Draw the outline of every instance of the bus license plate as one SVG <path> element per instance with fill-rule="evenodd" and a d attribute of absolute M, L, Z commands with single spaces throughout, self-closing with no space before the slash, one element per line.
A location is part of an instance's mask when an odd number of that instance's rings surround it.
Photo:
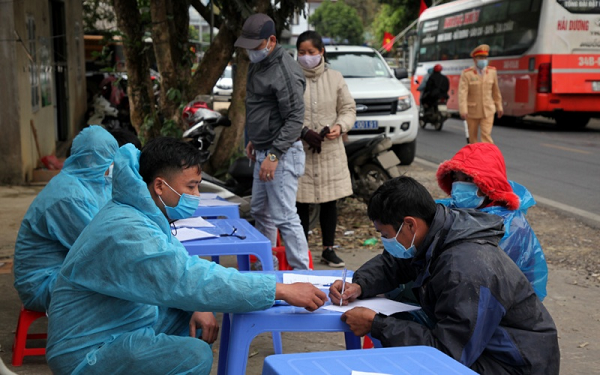
<path fill-rule="evenodd" d="M 592 91 L 596 92 L 600 92 L 600 81 L 592 81 Z"/>
<path fill-rule="evenodd" d="M 376 120 L 359 120 L 354 123 L 353 129 L 357 130 L 374 129 L 378 129 L 378 121 Z"/>

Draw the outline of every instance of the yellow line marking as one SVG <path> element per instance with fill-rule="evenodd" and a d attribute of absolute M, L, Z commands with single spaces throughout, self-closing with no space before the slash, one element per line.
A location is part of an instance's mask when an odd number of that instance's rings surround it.
<path fill-rule="evenodd" d="M 592 153 L 588 151 L 585 151 L 577 149 L 571 148 L 555 145 L 544 143 L 542 143 L 542 146 L 558 149 L 566 151 L 574 152 L 583 154 L 587 154 L 591 155 Z"/>

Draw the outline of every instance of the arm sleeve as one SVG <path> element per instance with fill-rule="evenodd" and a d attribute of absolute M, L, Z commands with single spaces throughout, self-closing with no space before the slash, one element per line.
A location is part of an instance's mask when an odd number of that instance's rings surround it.
<path fill-rule="evenodd" d="M 462 72 L 459 83 L 458 95 L 459 107 L 459 111 L 460 115 L 468 115 L 468 101 L 467 103 L 468 96 L 468 92 L 469 84 L 465 72 Z"/>
<path fill-rule="evenodd" d="M 414 280 L 412 269 L 407 266 L 410 260 L 403 260 L 395 258 L 386 251 L 368 261 L 355 272 L 353 278 L 353 282 L 361 286 L 362 293 L 359 298 L 367 298 L 375 296 L 382 293 L 386 293 L 397 288 L 401 284 Z"/>
<path fill-rule="evenodd" d="M 295 141 L 300 137 L 304 119 L 304 98 L 305 80 L 302 72 L 296 72 L 288 66 L 280 66 L 278 70 L 278 77 L 275 78 L 273 85 L 278 104 L 279 111 L 284 122 L 278 137 L 274 141 L 270 151 L 279 157 L 288 150 Z"/>
<path fill-rule="evenodd" d="M 497 73 L 498 72 L 495 72 L 494 77 L 494 83 L 492 87 L 492 95 L 494 103 L 495 103 L 496 111 L 503 111 L 502 100 L 501 94 L 499 88 Z"/>
<path fill-rule="evenodd" d="M 347 133 L 353 126 L 356 119 L 356 105 L 354 100 L 343 78 L 340 76 L 340 83 L 337 90 L 337 103 L 336 108 L 337 112 L 337 116 L 335 124 L 340 124 L 342 128 L 342 133 Z"/>
<path fill-rule="evenodd" d="M 373 322 L 371 333 L 374 337 L 380 340 L 384 346 L 411 346 L 422 345 L 434 347 L 445 353 L 469 367 L 479 358 L 498 327 L 506 311 L 499 301 L 495 299 L 490 290 L 477 281 L 466 279 L 457 278 L 447 274 L 443 274 L 430 282 L 428 288 L 435 288 L 426 293 L 434 293 L 436 300 L 433 313 L 436 324 L 432 330 L 416 322 L 402 320 L 394 317 L 376 316 Z"/>
<path fill-rule="evenodd" d="M 134 220 L 114 219 L 115 225 L 108 225 L 105 232 L 114 234 L 109 237 L 86 232 L 82 242 L 77 242 L 83 246 L 93 248 L 94 256 L 88 255 L 73 263 L 73 268 L 69 277 L 73 282 L 98 293 L 134 302 L 181 309 L 187 311 L 242 312 L 264 309 L 270 307 L 274 302 L 276 281 L 273 275 L 263 275 L 256 273 L 241 273 L 232 268 L 226 268 L 198 257 L 189 256 L 184 247 L 174 237 L 170 243 L 166 235 L 158 228 L 147 221 Z"/>

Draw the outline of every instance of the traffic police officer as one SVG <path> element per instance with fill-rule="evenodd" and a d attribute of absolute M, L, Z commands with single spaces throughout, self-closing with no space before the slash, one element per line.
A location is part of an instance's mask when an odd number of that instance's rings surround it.
<path fill-rule="evenodd" d="M 498 84 L 497 73 L 495 68 L 488 65 L 489 46 L 484 44 L 477 47 L 470 53 L 474 61 L 474 66 L 464 70 L 461 75 L 459 86 L 459 110 L 461 118 L 467 121 L 469 136 L 469 143 L 474 143 L 478 142 L 478 136 L 479 128 L 481 128 L 481 142 L 494 143 L 491 137 L 491 133 L 494 117 L 494 113 L 497 113 L 499 119 L 503 114 L 502 100 Z"/>

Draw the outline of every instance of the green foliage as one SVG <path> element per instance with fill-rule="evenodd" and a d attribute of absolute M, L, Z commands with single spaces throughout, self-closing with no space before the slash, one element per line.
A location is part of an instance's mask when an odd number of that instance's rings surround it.
<path fill-rule="evenodd" d="M 351 44 L 363 44 L 364 40 L 364 28 L 360 17 L 355 9 L 340 1 L 333 3 L 329 0 L 325 0 L 308 20 L 322 36 L 331 37 L 336 43 L 340 43 L 346 40 Z"/>
<path fill-rule="evenodd" d="M 395 8 L 388 4 L 383 4 L 372 25 L 372 31 L 377 41 L 376 45 L 381 47 L 385 31 L 389 32 L 393 35 L 396 35 L 409 25 L 415 19 L 410 19 L 408 15 L 411 11 L 404 7 Z M 417 13 L 418 15 L 418 8 Z"/>

